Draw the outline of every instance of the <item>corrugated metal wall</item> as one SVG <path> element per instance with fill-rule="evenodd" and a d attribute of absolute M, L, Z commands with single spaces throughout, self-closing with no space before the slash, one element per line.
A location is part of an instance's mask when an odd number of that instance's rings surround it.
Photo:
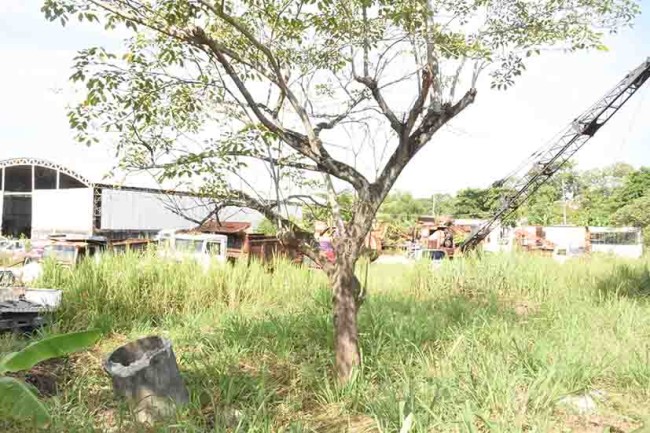
<path fill-rule="evenodd" d="M 186 229 L 196 227 L 196 223 L 183 217 L 179 213 L 200 221 L 214 209 L 205 201 L 197 197 L 176 195 L 168 195 L 161 193 L 112 189 L 105 188 L 101 193 L 101 230 L 128 231 L 146 231 L 168 229 Z M 255 229 L 264 218 L 260 213 L 251 209 L 232 207 L 226 207 L 219 212 L 219 218 L 224 221 L 250 222 Z M 292 209 L 293 213 L 297 214 L 296 210 Z"/>
<path fill-rule="evenodd" d="M 34 190 L 32 198 L 32 238 L 42 238 L 53 233 L 70 233 L 91 234 L 93 218 L 93 192 L 91 188 L 82 188 L 78 189 L 56 190 Z"/>
<path fill-rule="evenodd" d="M 210 211 L 196 198 L 192 197 L 170 196 L 155 193 L 123 190 L 103 189 L 101 194 L 101 230 L 121 230 L 125 231 L 150 230 L 158 230 L 166 228 L 193 228 L 196 224 L 174 213 L 172 209 L 185 212 L 191 216 L 198 218 Z"/>

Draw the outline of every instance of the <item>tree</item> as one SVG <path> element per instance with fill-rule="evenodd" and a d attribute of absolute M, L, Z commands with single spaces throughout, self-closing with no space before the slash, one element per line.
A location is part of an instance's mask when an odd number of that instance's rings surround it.
<path fill-rule="evenodd" d="M 413 237 L 413 231 L 419 216 L 430 213 L 431 211 L 431 200 L 427 199 L 416 199 L 410 193 L 397 191 L 388 195 L 382 204 L 377 214 L 377 220 L 384 224 L 383 245 L 388 248 L 398 246 L 407 240 Z"/>
<path fill-rule="evenodd" d="M 459 191 L 456 197 L 454 205 L 454 216 L 460 218 L 490 218 L 498 209 L 501 193 L 500 189 L 496 188 L 478 189 L 480 188 L 467 188 Z"/>
<path fill-rule="evenodd" d="M 567 216 L 566 223 L 573 223 L 574 211 L 574 202 L 581 192 L 581 185 L 579 180 L 579 176 L 572 163 L 569 162 L 563 166 L 543 185 L 532 195 L 522 208 L 520 213 L 526 216 L 528 223 L 538 225 L 564 224 L 564 211 Z"/>
<path fill-rule="evenodd" d="M 435 193 L 431 199 L 424 199 L 432 208 L 431 212 L 436 216 L 448 216 L 452 215 L 455 207 L 455 198 L 451 194 L 441 193 Z"/>
<path fill-rule="evenodd" d="M 630 172 L 625 178 L 621 188 L 617 190 L 614 199 L 615 204 L 618 209 L 645 195 L 650 191 L 650 167 L 643 167 L 636 171 Z"/>
<path fill-rule="evenodd" d="M 618 210 L 612 215 L 612 220 L 615 224 L 622 225 L 632 225 L 630 226 L 645 228 L 650 226 L 650 195 L 645 195 L 635 199 Z"/>
<path fill-rule="evenodd" d="M 310 226 L 317 221 L 324 222 L 331 226 L 335 225 L 334 224 L 333 220 L 337 217 L 332 213 L 332 207 L 322 206 L 315 206 L 308 204 L 303 207 L 303 223 Z M 339 216 L 343 221 L 348 222 L 352 219 L 353 208 L 355 200 L 354 192 L 349 191 L 339 191 L 336 195 L 332 202 L 336 204 L 335 207 Z M 327 194 L 320 193 L 315 195 L 325 203 L 327 200 Z"/>
<path fill-rule="evenodd" d="M 407 238 L 412 236 L 414 227 L 419 216 L 424 215 L 452 215 L 455 201 L 454 197 L 449 194 L 436 193 L 430 198 L 414 198 L 411 193 L 398 191 L 388 195 L 382 204 L 377 214 L 377 220 L 388 225 L 386 234 L 384 240 L 390 245 L 394 245 Z"/>
<path fill-rule="evenodd" d="M 602 226 L 610 224 L 612 214 L 617 210 L 616 197 L 617 191 L 621 188 L 625 181 L 625 179 L 635 171 L 633 167 L 628 164 L 622 163 L 616 163 L 603 168 L 588 170 L 579 175 L 580 193 L 577 200 L 579 208 L 575 216 L 575 223 L 583 225 L 598 225 Z"/>
<path fill-rule="evenodd" d="M 258 227 L 257 228 L 257 232 L 267 235 L 268 235 L 272 236 L 277 234 L 277 226 L 270 220 L 266 218 L 264 218 L 260 223 Z"/>
<path fill-rule="evenodd" d="M 613 223 L 619 225 L 624 225 L 638 227 L 643 230 L 644 243 L 646 247 L 650 246 L 650 194 L 646 194 L 646 195 L 639 197 L 617 210 L 611 217 Z"/>
<path fill-rule="evenodd" d="M 491 86 L 504 90 L 525 70 L 525 58 L 549 47 L 571 50 L 602 47 L 602 33 L 629 24 L 639 10 L 633 0 L 533 0 L 529 1 L 363 0 L 43 0 L 45 18 L 66 24 L 73 18 L 101 23 L 107 31 L 121 27 L 121 34 L 127 33 L 123 51 L 117 54 L 98 46 L 84 50 L 77 56 L 72 80 L 86 84 L 87 98 L 68 115 L 81 143 L 99 141 L 97 134 L 114 134 L 123 167 L 157 171 L 162 179 L 182 179 L 213 200 L 256 209 L 279 226 L 281 239 L 321 263 L 332 285 L 336 364 L 339 379 L 347 380 L 360 362 L 356 314 L 364 298 L 353 270 L 378 209 L 402 171 L 441 128 L 475 101 L 480 73 L 489 73 Z M 299 198 L 310 202 L 316 180 L 327 189 L 329 207 L 336 220 L 335 263 L 322 261 L 312 236 L 281 212 L 284 201 Z M 341 218 L 336 196 L 341 185 L 354 190 L 355 198 L 350 221 Z M 270 183 L 253 182 L 249 173 L 261 174 L 266 169 Z"/>
<path fill-rule="evenodd" d="M 426 202 L 420 199 L 415 199 L 410 193 L 402 192 L 396 192 L 389 195 L 385 200 L 379 209 L 378 216 L 383 220 L 388 222 L 412 224 L 416 221 L 418 216 L 428 213 L 431 209 L 431 203 L 427 200 Z"/>

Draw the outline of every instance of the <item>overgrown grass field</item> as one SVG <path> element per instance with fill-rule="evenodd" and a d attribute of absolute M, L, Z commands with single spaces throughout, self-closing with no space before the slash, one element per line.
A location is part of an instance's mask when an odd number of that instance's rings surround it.
<path fill-rule="evenodd" d="M 52 396 L 43 398 L 55 417 L 49 432 L 149 431 L 133 423 L 127 409 L 113 398 L 109 379 L 100 366 L 107 353 L 129 340 L 156 333 L 171 338 L 183 374 L 191 394 L 191 404 L 174 419 L 154 431 L 195 432 L 409 432 L 407 418 L 412 419 L 411 432 L 632 431 L 650 412 L 650 275 L 647 262 L 598 257 L 559 264 L 545 258 L 526 255 L 496 256 L 450 261 L 434 272 L 425 265 L 369 265 L 367 284 L 368 297 L 359 314 L 363 364 L 349 385 L 339 386 L 333 376 L 332 333 L 328 284 L 319 272 L 276 262 L 272 273 L 262 265 L 217 267 L 208 272 L 191 264 L 176 265 L 161 262 L 153 256 L 110 257 L 99 263 L 88 261 L 72 272 L 49 266 L 41 286 L 64 288 L 64 302 L 47 333 L 100 327 L 106 334 L 97 347 L 44 369 L 57 384 Z M 565 396 L 591 393 L 595 396 L 596 410 L 586 415 L 561 402 Z M 23 339 L 6 335 L 0 337 L 0 351 L 10 351 L 26 343 Z M 0 422 L 0 431 L 28 432 L 28 426 Z M 365 280 L 365 265 L 360 265 L 358 274 Z"/>

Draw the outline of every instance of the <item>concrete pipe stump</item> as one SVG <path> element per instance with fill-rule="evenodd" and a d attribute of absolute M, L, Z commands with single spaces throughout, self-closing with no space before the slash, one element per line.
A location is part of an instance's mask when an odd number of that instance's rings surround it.
<path fill-rule="evenodd" d="M 150 336 L 129 343 L 120 347 L 110 354 L 104 363 L 104 368 L 111 377 L 115 394 L 119 397 L 126 399 L 134 410 L 138 422 L 152 424 L 156 421 L 170 416 L 174 414 L 176 406 L 188 403 L 189 395 L 179 371 L 172 345 L 170 340 L 157 336 Z"/>

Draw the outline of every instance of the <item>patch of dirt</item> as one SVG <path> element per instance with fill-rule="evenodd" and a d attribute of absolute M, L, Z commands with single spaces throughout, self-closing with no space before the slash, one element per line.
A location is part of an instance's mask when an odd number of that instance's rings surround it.
<path fill-rule="evenodd" d="M 256 359 L 244 360 L 240 361 L 234 373 L 243 373 L 252 377 L 260 377 L 267 374 L 273 381 L 276 386 L 275 394 L 282 397 L 289 393 L 295 387 L 298 375 L 296 370 L 296 366 L 285 360 L 278 358 L 271 354 L 263 354 Z"/>
<path fill-rule="evenodd" d="M 17 379 L 23 380 L 36 388 L 42 397 L 50 397 L 58 394 L 61 381 L 65 375 L 67 366 L 65 358 L 46 360 L 38 364 L 28 371 L 16 373 L 9 375 Z"/>
<path fill-rule="evenodd" d="M 538 306 L 530 301 L 519 301 L 514 303 L 513 310 L 517 316 L 522 317 L 526 317 L 537 312 L 538 310 Z"/>
<path fill-rule="evenodd" d="M 501 299 L 499 303 L 507 310 L 510 310 L 514 312 L 517 317 L 524 318 L 536 314 L 539 310 L 539 305 L 532 301 L 525 299 Z"/>
<path fill-rule="evenodd" d="M 364 415 L 353 415 L 351 416 L 339 416 L 327 419 L 316 420 L 316 422 L 310 423 L 312 430 L 323 433 L 372 433 L 379 432 L 376 421 L 371 417 Z"/>
<path fill-rule="evenodd" d="M 603 433 L 608 427 L 610 433 L 629 433 L 642 425 L 620 416 L 610 415 L 599 415 L 595 414 L 587 415 L 565 414 L 561 417 L 562 421 L 557 432 L 586 433 Z"/>
<path fill-rule="evenodd" d="M 327 433 L 378 433 L 381 431 L 375 419 L 365 414 L 350 414 L 346 413 L 342 406 L 337 404 L 319 404 L 311 406 L 309 410 L 297 411 L 293 411 L 281 420 L 280 424 L 285 428 L 291 424 L 297 422 L 310 432 Z"/>
<path fill-rule="evenodd" d="M 312 431 L 322 433 L 373 433 L 380 432 L 376 420 L 367 415 L 361 414 L 346 414 L 341 406 L 334 404 L 320 405 L 315 412 L 307 413 L 298 418 Z"/>
<path fill-rule="evenodd" d="M 103 432 L 108 433 L 120 431 L 120 423 L 118 420 L 118 413 L 116 409 L 108 408 L 101 408 L 96 411 L 94 415 L 95 422 L 97 427 Z"/>

